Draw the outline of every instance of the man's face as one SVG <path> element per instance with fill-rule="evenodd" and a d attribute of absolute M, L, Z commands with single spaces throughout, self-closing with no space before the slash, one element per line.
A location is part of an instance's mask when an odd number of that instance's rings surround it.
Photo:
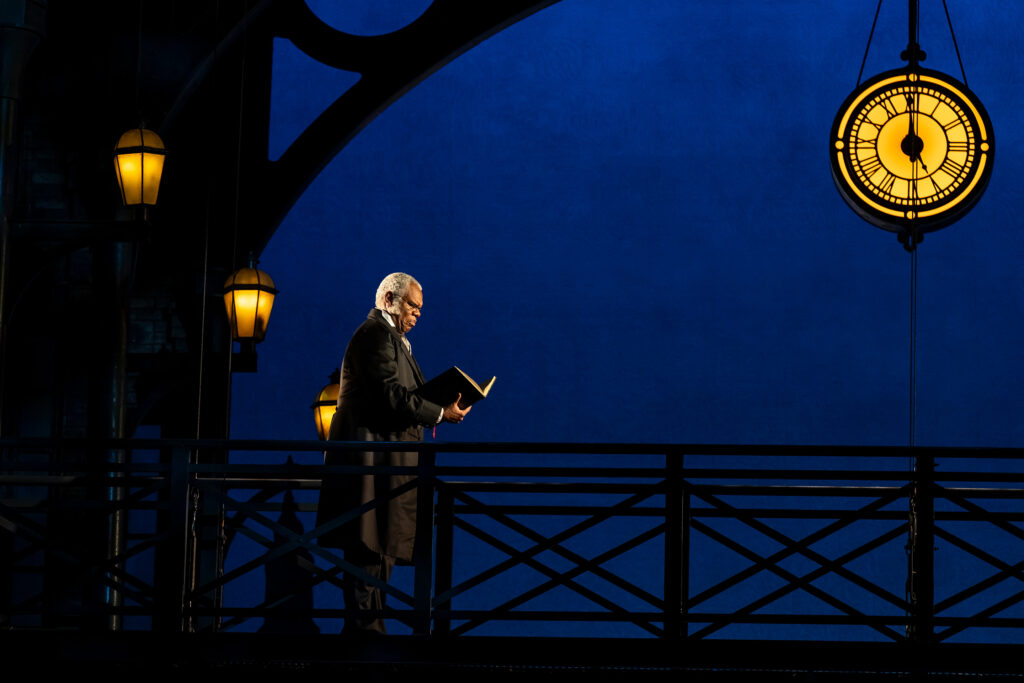
<path fill-rule="evenodd" d="M 421 310 L 423 303 L 423 296 L 421 288 L 416 283 L 411 283 L 405 294 L 399 297 L 389 293 L 389 311 L 392 315 L 396 328 L 400 334 L 405 334 L 414 327 L 421 314 Z"/>

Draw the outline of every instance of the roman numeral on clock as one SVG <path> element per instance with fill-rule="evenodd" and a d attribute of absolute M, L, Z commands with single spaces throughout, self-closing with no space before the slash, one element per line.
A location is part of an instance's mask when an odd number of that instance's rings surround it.
<path fill-rule="evenodd" d="M 955 178 L 959 176 L 964 171 L 964 165 L 953 160 L 947 156 L 941 165 L 940 170 Z"/>
<path fill-rule="evenodd" d="M 883 192 L 887 194 L 891 194 L 896 178 L 896 176 L 891 173 L 886 171 L 882 179 L 878 184 L 878 188 Z"/>
<path fill-rule="evenodd" d="M 875 174 L 882 167 L 882 163 L 877 155 L 876 155 L 862 161 L 861 168 L 865 179 L 869 178 Z"/>

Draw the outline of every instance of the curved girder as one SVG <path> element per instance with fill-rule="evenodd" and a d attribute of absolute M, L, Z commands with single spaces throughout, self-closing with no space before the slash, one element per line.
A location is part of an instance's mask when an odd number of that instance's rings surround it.
<path fill-rule="evenodd" d="M 313 14 L 302 0 L 292 0 L 283 4 L 273 18 L 275 35 L 291 40 L 304 53 L 326 65 L 360 73 L 361 79 L 323 111 L 294 141 L 276 162 L 268 162 L 248 177 L 245 190 L 249 197 L 247 223 L 251 227 L 251 250 L 261 252 L 286 214 L 313 180 L 353 137 L 386 108 L 420 82 L 452 60 L 496 33 L 559 0 L 437 0 L 413 23 L 395 32 L 379 36 L 354 36 L 330 27 Z"/>

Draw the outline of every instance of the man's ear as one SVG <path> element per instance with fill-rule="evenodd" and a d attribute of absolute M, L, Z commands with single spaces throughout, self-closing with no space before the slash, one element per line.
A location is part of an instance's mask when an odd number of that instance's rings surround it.
<path fill-rule="evenodd" d="M 393 304 L 394 297 L 394 293 L 389 291 L 385 295 L 385 300 L 386 306 L 390 308 Z"/>

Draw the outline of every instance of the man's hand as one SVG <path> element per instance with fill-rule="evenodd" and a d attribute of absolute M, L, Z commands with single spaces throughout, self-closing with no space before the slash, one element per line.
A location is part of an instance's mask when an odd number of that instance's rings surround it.
<path fill-rule="evenodd" d="M 459 406 L 459 402 L 461 399 L 461 392 L 452 404 L 444 407 L 443 414 L 443 420 L 450 423 L 460 423 L 471 409 L 471 405 L 463 410 Z"/>

